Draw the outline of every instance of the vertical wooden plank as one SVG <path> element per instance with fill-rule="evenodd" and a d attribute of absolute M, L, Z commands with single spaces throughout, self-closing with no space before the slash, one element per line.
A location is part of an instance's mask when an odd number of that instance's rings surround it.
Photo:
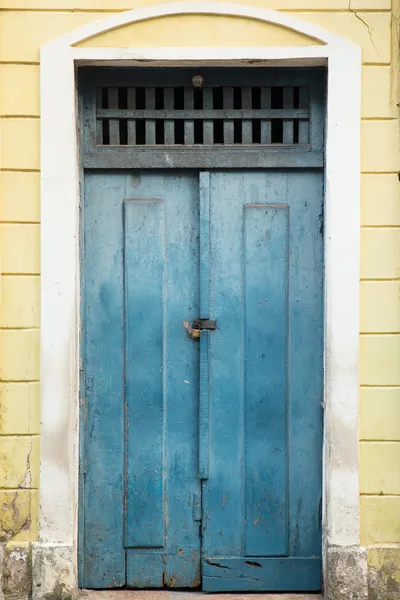
<path fill-rule="evenodd" d="M 214 125 L 213 120 L 205 119 L 203 122 L 203 145 L 212 145 L 214 142 Z M 203 110 L 213 110 L 213 88 L 209 87 L 203 87 Z"/>
<path fill-rule="evenodd" d="M 166 119 L 164 122 L 164 145 L 174 145 L 175 141 L 174 128 L 174 119 Z M 174 110 L 174 88 L 169 87 L 164 89 L 164 110 Z"/>
<path fill-rule="evenodd" d="M 102 126 L 103 120 L 101 119 L 97 119 L 96 122 L 96 145 L 102 145 L 103 143 L 103 131 Z M 101 109 L 102 107 L 102 88 L 97 86 L 96 91 L 96 109 Z"/>
<path fill-rule="evenodd" d="M 242 120 L 242 144 L 252 144 L 253 139 L 252 132 L 252 120 Z M 242 90 L 242 109 L 252 109 L 252 88 L 244 88 Z"/>
<path fill-rule="evenodd" d="M 309 109 L 312 115 L 312 127 L 309 128 L 309 142 L 314 149 L 318 151 L 323 151 L 325 142 L 324 135 L 326 112 L 326 88 L 327 84 L 325 76 L 318 76 L 318 73 L 311 73 L 308 87 L 309 91 Z"/>
<path fill-rule="evenodd" d="M 198 474 L 199 454 L 198 446 L 199 426 L 199 342 L 189 337 L 182 325 L 182 320 L 190 321 L 199 314 L 199 196 L 198 174 L 193 173 L 179 173 L 170 171 L 164 178 L 166 211 L 165 278 L 165 321 L 166 341 L 164 361 L 165 381 L 165 450 L 166 480 L 165 487 L 168 509 L 165 519 L 166 552 L 164 585 L 176 588 L 198 587 L 200 580 L 200 545 L 199 526 L 193 518 L 195 496 L 200 494 L 200 482 Z"/>
<path fill-rule="evenodd" d="M 84 487 L 85 503 L 85 519 L 80 531 L 84 534 L 83 547 L 84 570 L 81 576 L 83 586 L 102 588 L 125 585 L 125 557 L 123 544 L 124 502 L 124 378 L 123 323 L 123 268 L 121 194 L 124 184 L 124 174 L 85 174 L 83 262 L 85 273 L 84 301 L 85 307 L 83 329 L 85 353 L 83 359 L 86 385 L 84 391 L 88 405 L 87 424 L 87 470 Z"/>
<path fill-rule="evenodd" d="M 223 135 L 224 133 L 224 144 L 234 144 L 234 124 L 232 120 L 224 120 Z M 227 87 L 223 86 L 223 109 L 226 110 L 233 109 L 233 87 Z"/>
<path fill-rule="evenodd" d="M 201 172 L 199 176 L 200 194 L 200 318 L 210 318 L 210 282 L 209 245 L 210 223 L 210 172 Z M 199 473 L 200 479 L 207 479 L 209 470 L 209 356 L 210 332 L 206 331 L 202 331 L 200 339 L 200 404 L 199 413 L 200 417 L 199 430 Z"/>
<path fill-rule="evenodd" d="M 271 120 L 270 119 L 266 120 L 262 120 L 261 125 L 261 144 L 271 144 Z M 261 87 L 261 109 L 271 109 L 271 87 Z"/>
<path fill-rule="evenodd" d="M 79 112 L 81 116 L 81 126 L 83 146 L 82 150 L 86 151 L 98 144 L 103 144 L 103 127 L 101 121 L 96 123 L 97 117 L 97 109 L 102 107 L 102 97 L 98 97 L 102 94 L 96 88 L 96 95 L 93 94 L 93 84 L 86 79 L 78 81 L 79 93 Z"/>
<path fill-rule="evenodd" d="M 109 127 L 110 145 L 120 145 L 119 119 L 109 119 Z M 118 109 L 118 88 L 108 88 L 108 107 L 111 109 Z"/>
<path fill-rule="evenodd" d="M 321 402 L 323 395 L 323 333 L 324 307 L 323 244 L 322 229 L 324 176 L 322 172 L 304 170 L 292 173 L 287 181 L 287 202 L 291 204 L 290 237 L 297 250 L 291 254 L 289 269 L 290 290 L 288 312 L 290 326 L 289 369 L 289 446 L 290 467 L 289 472 L 289 544 L 291 556 L 321 556 L 321 527 L 322 467 L 322 437 L 323 409 Z"/>
<path fill-rule="evenodd" d="M 294 124 L 292 119 L 284 119 L 283 124 L 283 144 L 293 144 L 294 140 Z M 283 109 L 293 109 L 293 87 L 283 87 Z"/>
<path fill-rule="evenodd" d="M 155 145 L 155 119 L 147 119 L 145 123 L 145 141 L 146 145 Z M 147 87 L 145 90 L 145 105 L 146 109 L 151 110 L 155 110 L 155 89 Z"/>
<path fill-rule="evenodd" d="M 129 119 L 127 125 L 127 141 L 128 145 L 136 145 L 136 119 Z M 136 110 L 136 88 L 127 88 L 127 108 L 130 110 Z"/>
<path fill-rule="evenodd" d="M 309 144 L 309 120 L 299 120 L 299 137 L 298 144 Z M 309 89 L 303 86 L 299 88 L 299 109 L 309 109 Z"/>
<path fill-rule="evenodd" d="M 203 525 L 203 552 L 205 557 L 238 556 L 242 555 L 244 514 L 243 503 L 243 382 L 243 245 L 243 174 L 236 172 L 211 172 L 210 177 L 210 313 L 212 318 L 217 320 L 217 330 L 210 332 L 210 354 L 209 369 L 210 391 L 209 413 L 210 417 L 209 442 L 209 469 L 208 478 L 204 483 L 203 506 L 207 507 Z"/>
<path fill-rule="evenodd" d="M 244 206 L 245 330 L 245 346 L 244 353 L 245 377 L 245 556 L 287 556 L 287 530 L 288 526 L 286 461 L 287 449 L 286 429 L 287 403 L 287 300 L 288 278 L 288 207 L 284 205 L 259 205 Z"/>
<path fill-rule="evenodd" d="M 163 300 L 164 290 L 164 204 L 160 201 L 134 201 L 124 202 L 124 275 L 125 297 L 125 380 L 127 432 L 126 453 L 126 475 L 127 483 L 126 502 L 125 547 L 164 547 L 163 456 L 163 354 L 164 332 Z"/>
<path fill-rule="evenodd" d="M 192 145 L 194 142 L 194 120 L 185 120 L 184 125 L 184 141 L 185 145 Z M 193 87 L 184 87 L 184 106 L 185 110 L 189 110 L 193 109 L 193 101 L 194 99 L 193 94 L 194 92 Z"/>
<path fill-rule="evenodd" d="M 200 317 L 205 319 L 210 318 L 210 267 L 209 263 L 210 257 L 210 250 L 209 246 L 210 242 L 210 172 L 204 171 L 199 173 L 200 216 Z"/>

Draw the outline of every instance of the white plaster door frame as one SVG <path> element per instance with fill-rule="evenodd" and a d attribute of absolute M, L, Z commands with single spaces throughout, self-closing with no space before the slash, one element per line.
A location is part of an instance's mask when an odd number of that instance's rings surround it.
<path fill-rule="evenodd" d="M 361 574 L 365 575 L 365 554 L 360 547 L 359 520 L 358 423 L 359 249 L 361 51 L 357 45 L 313 25 L 279 12 L 226 2 L 176 2 L 147 7 L 117 14 L 89 24 L 46 45 L 41 48 L 41 420 L 40 518 L 39 542 L 34 545 L 34 599 L 44 598 L 62 579 L 65 590 L 76 590 L 77 540 L 79 373 L 79 218 L 80 184 L 79 149 L 77 130 L 77 96 L 75 70 L 80 64 L 125 66 L 149 64 L 170 66 L 188 64 L 236 66 L 249 64 L 256 59 L 258 66 L 308 66 L 327 64 L 328 80 L 325 160 L 325 371 L 324 484 L 323 536 L 324 548 L 324 576 L 329 588 L 331 552 L 336 566 L 345 554 L 357 559 Z M 273 23 L 296 31 L 319 41 L 321 45 L 284 47 L 118 48 L 75 48 L 76 44 L 101 33 L 128 24 L 161 16 L 187 13 L 235 16 Z"/>

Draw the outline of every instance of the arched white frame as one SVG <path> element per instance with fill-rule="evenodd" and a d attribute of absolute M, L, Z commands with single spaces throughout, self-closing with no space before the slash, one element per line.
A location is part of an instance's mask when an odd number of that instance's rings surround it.
<path fill-rule="evenodd" d="M 358 395 L 359 271 L 359 225 L 361 53 L 358 46 L 318 27 L 279 12 L 226 2 L 175 2 L 123 12 L 89 24 L 46 45 L 41 48 L 41 346 L 41 424 L 40 527 L 39 541 L 34 548 L 34 557 L 49 585 L 59 577 L 58 569 L 67 574 L 66 587 L 76 587 L 76 560 L 79 435 L 78 431 L 79 397 L 79 214 L 80 180 L 75 70 L 78 65 L 143 65 L 143 60 L 152 65 L 205 64 L 232 66 L 249 64 L 256 59 L 266 66 L 309 66 L 325 64 L 328 68 L 326 140 L 325 233 L 325 368 L 324 493 L 323 528 L 325 559 L 328 548 L 359 548 Z M 256 47 L 78 48 L 73 45 L 104 32 L 127 24 L 162 16 L 188 14 L 228 15 L 264 21 L 294 30 L 319 41 L 321 45 L 282 47 Z M 37 591 L 34 583 L 34 598 L 40 598 L 42 592 Z"/>

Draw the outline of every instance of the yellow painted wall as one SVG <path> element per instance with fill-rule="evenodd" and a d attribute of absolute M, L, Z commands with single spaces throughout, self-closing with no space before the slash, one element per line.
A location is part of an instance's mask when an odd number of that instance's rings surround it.
<path fill-rule="evenodd" d="M 36 539 L 38 511 L 39 375 L 39 281 L 40 268 L 39 245 L 40 230 L 39 221 L 39 46 L 59 35 L 113 12 L 156 3 L 150 0 L 0 0 L 0 263 L 1 275 L 0 298 L 0 508 L 0 539 L 25 542 Z M 400 305 L 400 215 L 399 186 L 400 154 L 397 83 L 399 58 L 397 18 L 400 12 L 395 1 L 395 20 L 391 14 L 391 0 L 352 0 L 349 11 L 349 0 L 246 0 L 242 3 L 282 10 L 344 36 L 361 45 L 363 59 L 361 203 L 362 232 L 360 342 L 361 346 L 360 384 L 361 542 L 366 545 L 400 543 Z M 297 34 L 280 31 L 253 21 L 222 17 L 215 18 L 190 16 L 161 19 L 156 37 L 150 22 L 128 27 L 89 41 L 85 45 L 128 45 L 133 35 L 139 45 L 163 43 L 205 45 L 238 44 L 252 45 L 260 43 L 265 33 L 274 44 L 288 43 L 304 44 L 304 38 Z M 188 30 L 196 32 L 196 38 L 183 39 Z"/>
<path fill-rule="evenodd" d="M 248 19 L 221 15 L 173 15 L 135 23 L 101 34 L 77 45 L 83 47 L 162 47 L 179 46 L 183 47 L 194 46 L 214 46 L 217 40 L 219 46 L 258 46 L 266 44 L 270 46 L 292 46 L 321 45 L 319 42 L 292 30 L 252 19 Z M 207 36 L 203 35 L 207 30 Z"/>

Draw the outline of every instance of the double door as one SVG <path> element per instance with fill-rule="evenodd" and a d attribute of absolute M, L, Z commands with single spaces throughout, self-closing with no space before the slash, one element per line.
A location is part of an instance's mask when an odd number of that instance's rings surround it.
<path fill-rule="evenodd" d="M 323 173 L 319 170 L 300 170 L 200 172 L 96 171 L 86 173 L 82 228 L 82 367 L 80 549 L 80 585 L 89 588 L 198 588 L 210 591 L 319 591 L 321 583 L 321 530 L 323 327 Z"/>

